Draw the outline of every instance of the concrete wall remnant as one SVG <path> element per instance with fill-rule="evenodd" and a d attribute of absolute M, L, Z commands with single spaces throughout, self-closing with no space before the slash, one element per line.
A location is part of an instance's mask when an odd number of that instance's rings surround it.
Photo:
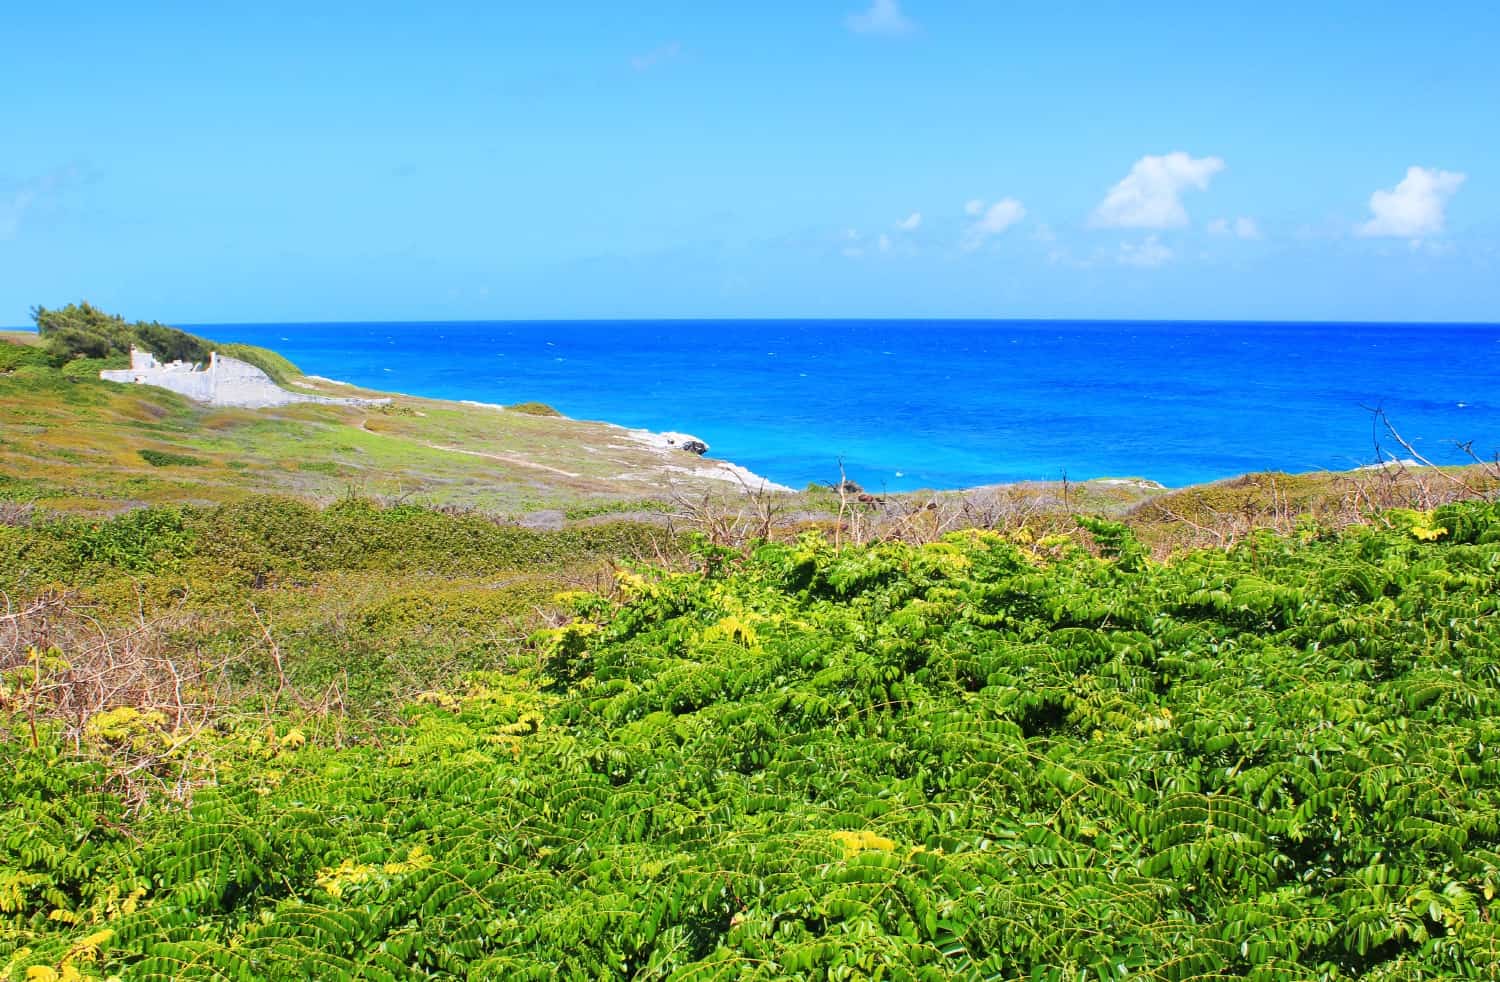
<path fill-rule="evenodd" d="M 131 368 L 100 371 L 100 379 L 121 383 L 152 385 L 170 390 L 197 401 L 220 407 L 265 408 L 301 403 L 337 405 L 376 405 L 390 403 L 390 399 L 366 399 L 333 397 L 294 392 L 281 388 L 264 371 L 246 362 L 212 352 L 207 366 L 179 361 L 161 364 L 150 352 L 131 347 Z"/>

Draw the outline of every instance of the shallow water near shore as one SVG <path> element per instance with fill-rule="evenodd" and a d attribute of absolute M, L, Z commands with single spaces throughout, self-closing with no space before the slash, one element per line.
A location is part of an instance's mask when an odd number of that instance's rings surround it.
<path fill-rule="evenodd" d="M 710 443 L 712 453 L 788 486 L 835 481 L 841 464 L 849 478 L 872 490 L 946 489 L 1018 480 L 1141 476 L 1175 487 L 1268 468 L 1295 472 L 1359 466 L 1375 460 L 1371 408 L 1381 407 L 1418 451 L 1438 462 L 1463 462 L 1455 443 L 1467 440 L 1486 459 L 1500 450 L 1500 325 L 941 321 L 581 321 L 577 322 L 347 323 L 184 326 L 216 339 L 261 345 L 279 351 L 308 372 L 380 390 L 485 403 L 547 402 L 569 416 L 693 434 Z"/>

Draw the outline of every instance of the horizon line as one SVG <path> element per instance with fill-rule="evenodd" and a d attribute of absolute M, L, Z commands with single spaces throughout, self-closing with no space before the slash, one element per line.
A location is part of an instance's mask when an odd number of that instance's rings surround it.
<path fill-rule="evenodd" d="M 179 321 L 175 323 L 188 327 L 241 327 L 291 325 L 309 326 L 430 324 L 435 325 L 502 324 L 674 323 L 824 323 L 831 324 L 864 323 L 1103 324 L 1325 326 L 1329 325 L 1376 326 L 1500 327 L 1500 320 L 1442 320 L 1299 319 L 1096 317 L 832 317 L 719 317 L 675 316 L 671 317 L 638 317 L 500 318 L 373 320 L 313 320 Z M 0 331 L 36 334 L 38 329 L 34 325 L 0 326 Z"/>

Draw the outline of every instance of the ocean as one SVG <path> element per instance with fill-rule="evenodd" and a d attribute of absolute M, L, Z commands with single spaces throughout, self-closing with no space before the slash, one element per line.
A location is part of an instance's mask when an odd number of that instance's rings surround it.
<path fill-rule="evenodd" d="M 1379 406 L 1420 453 L 1438 462 L 1460 462 L 1462 441 L 1486 458 L 1500 450 L 1500 325 L 943 321 L 548 322 L 240 324 L 184 326 L 214 339 L 263 345 L 283 353 L 309 373 L 409 395 L 497 403 L 539 400 L 572 417 L 695 434 L 711 446 L 710 453 L 794 488 L 847 476 L 869 490 L 945 489 L 1033 479 L 1143 477 L 1174 487 L 1272 468 L 1292 472 L 1355 467 L 1375 460 L 1373 413 Z"/>

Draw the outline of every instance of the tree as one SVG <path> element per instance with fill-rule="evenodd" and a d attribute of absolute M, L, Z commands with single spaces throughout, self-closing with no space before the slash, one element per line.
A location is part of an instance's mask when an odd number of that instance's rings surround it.
<path fill-rule="evenodd" d="M 133 328 L 138 345 L 150 351 L 161 361 L 204 362 L 210 356 L 210 347 L 204 340 L 181 330 L 154 322 L 137 322 Z"/>
<path fill-rule="evenodd" d="M 54 310 L 38 306 L 31 312 L 39 332 L 53 357 L 62 362 L 78 358 L 105 358 L 119 354 L 128 354 L 133 345 L 149 351 L 162 361 L 178 360 L 194 362 L 206 361 L 210 352 L 209 342 L 183 331 L 155 322 L 128 323 L 119 315 L 107 314 L 85 301 Z"/>
<path fill-rule="evenodd" d="M 134 339 L 134 333 L 121 316 L 107 314 L 87 302 L 83 302 L 52 311 L 40 306 L 33 309 L 33 317 L 39 332 L 51 354 L 58 359 L 64 361 L 79 357 L 104 358 L 114 354 L 127 354 Z"/>

